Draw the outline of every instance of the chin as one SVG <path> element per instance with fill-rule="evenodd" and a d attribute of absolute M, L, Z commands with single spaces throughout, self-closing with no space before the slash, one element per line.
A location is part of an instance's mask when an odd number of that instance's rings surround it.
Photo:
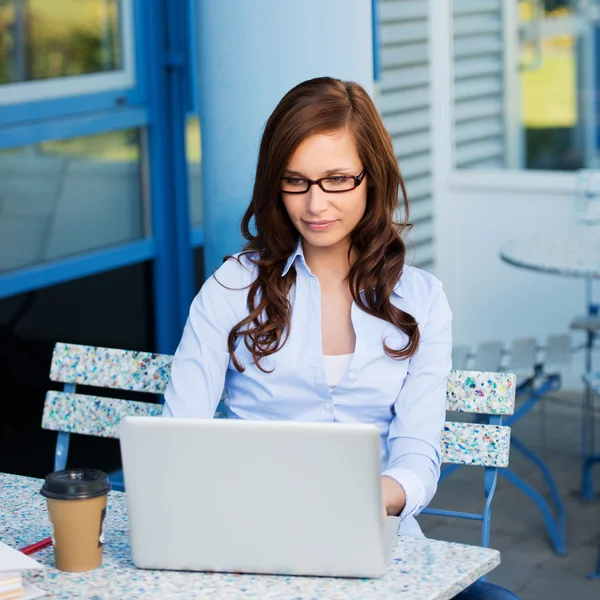
<path fill-rule="evenodd" d="M 335 246 L 344 241 L 349 236 L 341 236 L 338 234 L 332 234 L 325 235 L 322 233 L 317 233 L 310 231 L 306 232 L 303 232 L 302 236 L 307 243 L 314 247 L 325 248 Z"/>

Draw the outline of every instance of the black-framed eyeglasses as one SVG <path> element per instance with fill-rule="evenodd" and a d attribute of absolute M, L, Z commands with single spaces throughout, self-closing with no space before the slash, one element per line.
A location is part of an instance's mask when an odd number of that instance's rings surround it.
<path fill-rule="evenodd" d="M 341 193 L 351 191 L 360 185 L 363 180 L 366 173 L 366 168 L 357 176 L 345 176 L 339 175 L 322 178 L 316 180 L 300 177 L 285 177 L 281 179 L 280 187 L 279 191 L 284 193 L 297 194 L 303 194 L 308 192 L 311 186 L 317 184 L 325 193 Z"/>

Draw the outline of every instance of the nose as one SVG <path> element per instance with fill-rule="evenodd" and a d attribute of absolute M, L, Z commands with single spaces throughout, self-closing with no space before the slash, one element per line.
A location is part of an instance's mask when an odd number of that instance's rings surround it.
<path fill-rule="evenodd" d="M 307 211 L 311 214 L 317 215 L 325 211 L 328 207 L 329 200 L 326 193 L 317 185 L 312 185 L 306 195 L 306 205 Z"/>

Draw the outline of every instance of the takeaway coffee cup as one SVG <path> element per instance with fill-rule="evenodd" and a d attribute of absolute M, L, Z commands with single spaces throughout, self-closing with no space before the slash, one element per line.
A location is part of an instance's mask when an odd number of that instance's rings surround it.
<path fill-rule="evenodd" d="M 111 488 L 110 482 L 106 473 L 93 469 L 70 469 L 52 473 L 46 476 L 40 493 L 46 497 L 55 555 L 56 568 L 68 572 L 81 572 L 93 570 L 101 565 L 104 540 L 103 533 L 107 502 L 107 495 Z"/>

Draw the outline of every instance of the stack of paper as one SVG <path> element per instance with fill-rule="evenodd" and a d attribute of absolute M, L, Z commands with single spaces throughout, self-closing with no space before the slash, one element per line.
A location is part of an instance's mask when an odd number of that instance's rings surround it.
<path fill-rule="evenodd" d="M 23 594 L 23 588 L 21 574 L 17 572 L 7 572 L 5 573 L 0 573 L 0 600 L 10 600 L 22 598 Z"/>
<path fill-rule="evenodd" d="M 45 595 L 45 592 L 34 586 L 21 578 L 21 571 L 45 568 L 42 564 L 1 542 L 0 543 L 0 600 L 32 600 Z"/>

